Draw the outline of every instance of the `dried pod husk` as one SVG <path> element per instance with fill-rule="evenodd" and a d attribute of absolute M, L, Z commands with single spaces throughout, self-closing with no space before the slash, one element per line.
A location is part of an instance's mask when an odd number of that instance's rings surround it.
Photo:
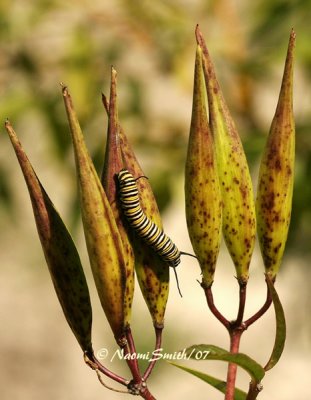
<path fill-rule="evenodd" d="M 108 127 L 106 147 L 104 166 L 101 179 L 103 186 L 109 202 L 122 240 L 125 258 L 126 278 L 125 287 L 124 310 L 124 326 L 130 326 L 132 305 L 134 293 L 134 256 L 132 247 L 129 238 L 125 219 L 119 205 L 118 198 L 117 175 L 123 167 L 123 162 L 120 144 L 119 129 L 117 101 L 117 73 L 112 66 L 111 73 L 111 83 L 109 109 L 107 109 L 108 115 Z"/>
<path fill-rule="evenodd" d="M 294 174 L 295 144 L 295 129 L 293 111 L 293 54 L 295 42 L 295 34 L 292 30 L 290 37 L 282 84 L 278 102 L 263 155 L 260 168 L 257 193 L 256 206 L 258 226 L 258 237 L 266 271 L 271 279 L 275 278 L 278 272 L 284 251 L 285 245 L 287 238 L 291 215 Z"/>
<path fill-rule="evenodd" d="M 204 287 L 208 287 L 212 285 L 218 256 L 221 238 L 222 208 L 221 196 L 214 150 L 213 141 L 208 122 L 206 107 L 205 87 L 202 66 L 202 50 L 198 45 L 196 55 L 194 79 L 193 101 L 192 116 L 186 164 L 185 185 L 186 216 L 189 235 L 195 254 L 198 258 L 202 273 L 202 283 Z"/>
<path fill-rule="evenodd" d="M 226 244 L 236 269 L 237 278 L 240 284 L 244 284 L 248 281 L 249 273 L 249 266 L 255 243 L 256 227 L 255 206 L 254 202 L 252 184 L 247 161 L 245 155 L 242 144 L 233 120 L 229 112 L 216 77 L 213 64 L 201 33 L 197 26 L 196 33 L 197 40 L 203 52 L 203 67 L 206 85 L 209 109 L 209 124 L 213 135 L 223 207 L 223 233 Z"/>
<path fill-rule="evenodd" d="M 92 312 L 88 288 L 79 255 L 69 232 L 39 180 L 12 127 L 9 121 L 6 121 L 6 128 L 13 146 L 27 185 L 31 200 L 38 233 L 52 280 L 57 295 L 67 321 L 83 351 L 92 351 L 91 337 L 92 317 Z"/>
<path fill-rule="evenodd" d="M 118 343 L 124 335 L 124 305 L 126 281 L 125 256 L 121 237 L 111 208 L 101 183 L 86 147 L 81 129 L 67 88 L 63 86 L 63 96 L 69 122 L 74 150 L 80 197 L 83 225 L 88 252 L 94 278 L 100 300 L 106 316 L 116 339 Z"/>

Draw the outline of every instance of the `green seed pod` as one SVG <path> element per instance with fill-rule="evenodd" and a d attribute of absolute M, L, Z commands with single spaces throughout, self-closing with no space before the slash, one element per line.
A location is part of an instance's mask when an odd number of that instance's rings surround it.
<path fill-rule="evenodd" d="M 86 147 L 81 129 L 74 110 L 71 98 L 66 87 L 63 87 L 63 95 L 71 132 L 74 150 L 79 187 L 83 224 L 86 242 L 91 266 L 99 297 L 108 321 L 118 343 L 124 335 L 124 310 L 126 279 L 125 258 L 121 237 L 109 203 Z"/>
<path fill-rule="evenodd" d="M 35 219 L 39 236 L 49 270 L 55 290 L 67 321 L 83 351 L 92 351 L 91 336 L 92 316 L 92 312 L 88 288 L 79 256 L 73 241 L 66 227 L 40 182 L 27 157 L 9 121 L 6 121 L 6 128 L 13 146 L 27 185 L 31 200 Z"/>
<path fill-rule="evenodd" d="M 256 205 L 259 241 L 266 271 L 270 278 L 274 279 L 278 273 L 284 250 L 288 232 L 291 214 L 294 173 L 295 145 L 295 129 L 293 113 L 293 54 L 295 43 L 295 34 L 292 30 L 290 37 L 282 84 L 278 102 L 262 159 L 260 168 L 257 195 Z"/>
<path fill-rule="evenodd" d="M 193 102 L 192 116 L 186 164 L 185 185 L 186 216 L 189 235 L 195 253 L 199 261 L 202 273 L 202 284 L 207 287 L 212 285 L 219 251 L 221 235 L 222 203 L 212 137 L 209 127 L 206 109 L 206 103 L 204 80 L 202 65 L 202 50 L 198 45 L 196 55 L 194 79 Z"/>
<path fill-rule="evenodd" d="M 222 94 L 209 53 L 201 33 L 197 27 L 196 34 L 198 43 L 202 49 L 203 53 L 203 68 L 205 77 L 209 109 L 209 121 L 214 140 L 220 186 L 223 204 L 223 232 L 226 244 L 235 266 L 238 281 L 242 284 L 247 282 L 249 275 L 249 266 L 253 251 L 255 240 L 256 229 L 255 208 L 253 194 L 252 184 L 247 162 L 241 141 Z"/>
<path fill-rule="evenodd" d="M 122 240 L 126 264 L 125 263 L 126 272 L 124 314 L 124 325 L 129 327 L 131 319 L 131 314 L 134 291 L 134 256 L 122 211 L 119 206 L 116 177 L 123 167 L 124 169 L 120 144 L 117 99 L 117 93 L 116 89 L 117 81 L 117 74 L 114 68 L 111 68 L 111 75 L 110 107 L 107 111 L 109 116 L 104 168 L 102 172 L 102 183 L 109 202 Z"/>

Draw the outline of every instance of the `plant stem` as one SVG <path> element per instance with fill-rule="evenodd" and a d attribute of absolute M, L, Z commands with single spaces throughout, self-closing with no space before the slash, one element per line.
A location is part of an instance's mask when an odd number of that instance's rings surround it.
<path fill-rule="evenodd" d="M 227 385 L 226 389 L 225 400 L 234 400 L 235 385 L 237 370 L 237 365 L 234 363 L 229 363 L 227 373 Z M 234 354 L 238 353 L 239 349 L 240 340 L 244 329 L 240 327 L 239 327 L 229 330 L 230 340 L 230 354 Z"/>
<path fill-rule="evenodd" d="M 93 369 L 97 369 L 101 372 L 108 377 L 121 384 L 125 386 L 127 386 L 129 382 L 124 378 L 114 373 L 102 365 L 98 359 L 94 356 L 93 349 L 91 352 L 87 352 L 84 354 L 84 358 L 87 365 Z"/>
<path fill-rule="evenodd" d="M 261 391 L 261 387 L 258 387 L 258 383 L 252 380 L 250 383 L 249 390 L 248 394 L 247 395 L 246 400 L 255 400 L 260 392 Z"/>
<path fill-rule="evenodd" d="M 133 394 L 140 395 L 143 399 L 148 400 L 156 400 L 154 396 L 150 392 L 145 382 L 145 378 L 140 374 L 138 362 L 137 358 L 137 354 L 134 341 L 130 327 L 125 331 L 127 341 L 127 345 L 124 350 L 130 355 L 135 356 L 126 360 L 131 371 L 133 379 L 127 386 L 130 392 L 133 391 L 132 395 Z M 149 373 L 151 373 L 151 369 Z"/>
<path fill-rule="evenodd" d="M 208 306 L 210 310 L 217 319 L 225 326 L 228 331 L 230 338 L 230 353 L 234 354 L 238 353 L 241 336 L 245 328 L 242 321 L 243 319 L 245 306 L 246 296 L 246 283 L 239 283 L 240 287 L 239 306 L 237 317 L 235 321 L 231 322 L 226 319 L 220 312 L 215 305 L 213 298 L 212 287 L 203 287 L 205 294 Z M 229 363 L 228 367 L 227 376 L 227 384 L 226 389 L 225 400 L 234 400 L 235 385 L 237 370 L 237 365 L 233 363 Z"/>
<path fill-rule="evenodd" d="M 163 327 L 160 328 L 156 327 L 155 328 L 155 333 L 156 337 L 155 350 L 157 350 L 161 348 L 162 336 Z M 153 369 L 157 360 L 156 358 L 150 362 L 148 367 L 144 373 L 143 376 L 143 380 L 146 382 Z"/>
<path fill-rule="evenodd" d="M 225 326 L 228 331 L 230 338 L 230 353 L 235 354 L 239 352 L 239 347 L 242 334 L 250 325 L 257 321 L 260 317 L 264 315 L 271 305 L 272 301 L 268 286 L 267 287 L 267 296 L 264 304 L 254 315 L 244 322 L 243 321 L 246 299 L 246 283 L 239 282 L 239 306 L 236 320 L 232 321 L 228 321 L 215 306 L 212 291 L 212 287 L 207 287 L 201 286 L 204 290 L 208 306 L 213 315 Z M 234 400 L 236 376 L 237 374 L 237 365 L 233 362 L 228 364 L 225 400 Z M 255 400 L 261 390 L 261 386 L 258 386 L 258 382 L 252 381 L 250 384 L 249 391 L 246 400 Z"/>
<path fill-rule="evenodd" d="M 127 354 L 134 356 L 132 357 L 126 358 L 126 361 L 131 371 L 133 379 L 135 383 L 139 384 L 143 381 L 142 380 L 139 369 L 136 353 L 135 343 L 134 342 L 130 327 L 128 327 L 125 332 L 127 341 L 127 345 L 124 349 L 126 355 Z"/>
<path fill-rule="evenodd" d="M 140 396 L 146 400 L 156 400 L 156 398 L 152 395 L 147 387 L 146 385 L 146 387 L 141 389 Z"/>
<path fill-rule="evenodd" d="M 230 326 L 230 322 L 223 316 L 217 308 L 214 303 L 213 297 L 212 288 L 211 286 L 207 287 L 203 287 L 205 294 L 208 306 L 210 310 L 217 319 L 229 330 Z"/>
<path fill-rule="evenodd" d="M 245 307 L 246 299 L 246 293 L 247 283 L 243 282 L 239 282 L 239 307 L 237 317 L 235 324 L 236 326 L 240 326 L 241 325 L 243 320 Z"/>
<path fill-rule="evenodd" d="M 269 291 L 268 286 L 267 289 L 267 293 L 266 300 L 264 304 L 254 315 L 244 322 L 245 328 L 246 329 L 255 322 L 263 315 L 265 314 L 265 313 L 269 308 L 272 302 L 272 298 Z"/>

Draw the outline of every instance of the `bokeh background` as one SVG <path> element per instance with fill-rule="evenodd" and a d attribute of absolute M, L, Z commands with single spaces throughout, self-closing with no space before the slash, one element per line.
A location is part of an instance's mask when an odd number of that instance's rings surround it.
<path fill-rule="evenodd" d="M 287 315 L 288 335 L 285 352 L 280 362 L 265 378 L 261 400 L 308 399 L 311 348 L 310 331 L 310 294 L 311 183 L 311 102 L 311 0 L 217 0 L 117 1 L 1 0 L 0 5 L 0 119 L 10 118 L 40 178 L 71 231 L 81 256 L 90 287 L 94 316 L 94 345 L 96 349 L 108 348 L 111 354 L 117 349 L 98 301 L 90 271 L 80 220 L 73 157 L 59 83 L 64 81 L 70 88 L 89 149 L 100 171 L 103 157 L 107 120 L 101 101 L 101 92 L 109 93 L 110 66 L 114 65 L 118 72 L 119 116 L 152 185 L 162 211 L 166 230 L 182 250 L 191 251 L 184 215 L 183 174 L 190 121 L 195 47 L 194 28 L 199 22 L 216 66 L 218 77 L 242 138 L 255 182 L 257 178 L 258 164 L 277 100 L 290 30 L 293 26 L 297 35 L 294 96 L 297 134 L 297 165 L 292 220 L 286 253 L 277 285 Z M 101 387 L 94 373 L 84 365 L 80 349 L 66 324 L 52 286 L 37 236 L 27 192 L 14 154 L 3 128 L 1 128 L 0 143 L 0 396 L 2 400 L 71 399 L 85 400 L 92 398 L 118 399 L 122 396 Z M 196 343 L 209 343 L 228 347 L 227 334 L 209 312 L 198 284 L 199 270 L 194 260 L 185 257 L 178 272 L 184 297 L 180 299 L 173 279 L 166 317 L 166 327 L 163 346 L 166 353 L 170 353 Z M 222 399 L 222 395 L 195 378 L 160 361 L 150 380 L 150 389 L 158 399 Z M 223 245 L 218 264 L 215 285 L 215 301 L 228 318 L 234 318 L 236 312 L 237 288 L 232 263 Z M 274 317 L 271 311 L 244 335 L 240 349 L 264 364 L 273 344 Z M 137 286 L 134 306 L 133 329 L 139 352 L 152 351 L 153 342 L 151 321 Z M 249 315 L 260 307 L 266 295 L 260 254 L 257 247 L 252 264 L 246 311 Z M 201 361 L 186 364 L 192 367 L 225 378 L 225 364 Z M 122 362 L 107 360 L 104 365 L 122 374 L 128 374 Z M 246 389 L 249 378 L 242 371 L 238 378 L 239 387 Z"/>

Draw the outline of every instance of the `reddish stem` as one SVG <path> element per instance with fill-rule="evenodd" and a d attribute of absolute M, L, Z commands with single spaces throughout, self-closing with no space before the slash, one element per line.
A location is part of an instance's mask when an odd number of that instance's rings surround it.
<path fill-rule="evenodd" d="M 246 329 L 255 322 L 263 315 L 265 314 L 265 313 L 269 308 L 272 302 L 272 298 L 269 291 L 268 286 L 267 287 L 267 293 L 266 300 L 264 304 L 254 315 L 244 322 L 245 329 Z"/>
<path fill-rule="evenodd" d="M 160 328 L 156 327 L 155 328 L 155 333 L 156 337 L 155 350 L 157 350 L 161 348 L 162 336 L 163 327 Z M 143 380 L 146 381 L 150 375 L 156 363 L 157 359 L 155 358 L 151 361 L 150 362 L 148 367 L 146 370 L 143 375 Z"/>
<path fill-rule="evenodd" d="M 244 322 L 243 321 L 246 299 L 246 283 L 239 283 L 239 306 L 236 320 L 231 322 L 226 319 L 217 308 L 214 303 L 213 295 L 211 286 L 207 287 L 202 286 L 204 290 L 208 306 L 213 314 L 227 329 L 230 337 L 230 353 L 235 354 L 239 352 L 239 346 L 242 334 L 248 327 L 259 319 L 269 308 L 272 302 L 272 299 L 267 285 L 267 296 L 264 305 L 250 318 Z M 225 400 L 234 400 L 235 386 L 237 371 L 237 365 L 233 363 L 229 363 L 228 367 Z M 249 390 L 246 400 L 254 400 L 256 399 L 261 388 L 259 387 L 257 382 L 252 381 Z"/>
<path fill-rule="evenodd" d="M 235 385 L 237 370 L 237 364 L 233 363 L 229 363 L 228 367 L 227 376 L 227 384 L 226 389 L 225 400 L 234 400 Z M 237 327 L 239 328 L 234 328 L 231 330 L 229 330 L 230 340 L 230 354 L 234 354 L 238 353 L 239 349 L 240 340 L 243 332 L 245 330 L 241 327 Z"/>
<path fill-rule="evenodd" d="M 135 345 L 131 331 L 130 327 L 128 327 L 125 332 L 127 341 L 127 346 L 124 347 L 125 354 L 131 356 L 128 358 L 126 358 L 127 363 L 131 371 L 133 379 L 135 384 L 140 384 L 142 381 L 141 375 L 139 369 L 137 358 L 136 354 L 137 356 Z"/>
<path fill-rule="evenodd" d="M 92 351 L 86 352 L 85 355 L 94 365 L 92 365 L 86 361 L 87 364 L 93 369 L 95 369 L 95 367 L 101 372 L 108 377 L 117 382 L 125 386 L 127 386 L 129 382 L 129 381 L 122 377 L 114 373 L 102 365 L 99 360 L 95 357 L 93 350 Z"/>
<path fill-rule="evenodd" d="M 246 299 L 246 293 L 247 283 L 243 282 L 239 282 L 239 307 L 236 322 L 235 320 L 235 325 L 238 326 L 240 326 L 241 325 L 243 320 L 245 307 Z"/>
<path fill-rule="evenodd" d="M 143 390 L 143 391 L 140 392 L 140 396 L 146 400 L 156 400 L 156 399 L 149 391 L 147 387 L 146 386 Z"/>
<path fill-rule="evenodd" d="M 257 382 L 252 380 L 250 383 L 249 387 L 249 391 L 247 395 L 246 400 L 255 400 L 262 389 L 262 388 L 259 384 L 259 387 Z"/>
<path fill-rule="evenodd" d="M 137 358 L 137 354 L 131 330 L 130 328 L 127 328 L 126 333 L 125 331 L 127 341 L 127 345 L 125 348 L 126 353 L 130 355 L 134 355 L 134 357 L 126 360 L 133 376 L 133 380 L 127 386 L 129 390 L 133 392 L 133 394 L 138 394 L 146 400 L 156 400 L 154 396 L 150 392 L 145 382 L 145 378 L 141 376 L 139 369 Z"/>
<path fill-rule="evenodd" d="M 211 286 L 207 287 L 203 287 L 205 294 L 208 306 L 210 310 L 217 319 L 229 330 L 230 326 L 230 322 L 223 316 L 217 308 L 214 303 L 213 295 Z"/>

